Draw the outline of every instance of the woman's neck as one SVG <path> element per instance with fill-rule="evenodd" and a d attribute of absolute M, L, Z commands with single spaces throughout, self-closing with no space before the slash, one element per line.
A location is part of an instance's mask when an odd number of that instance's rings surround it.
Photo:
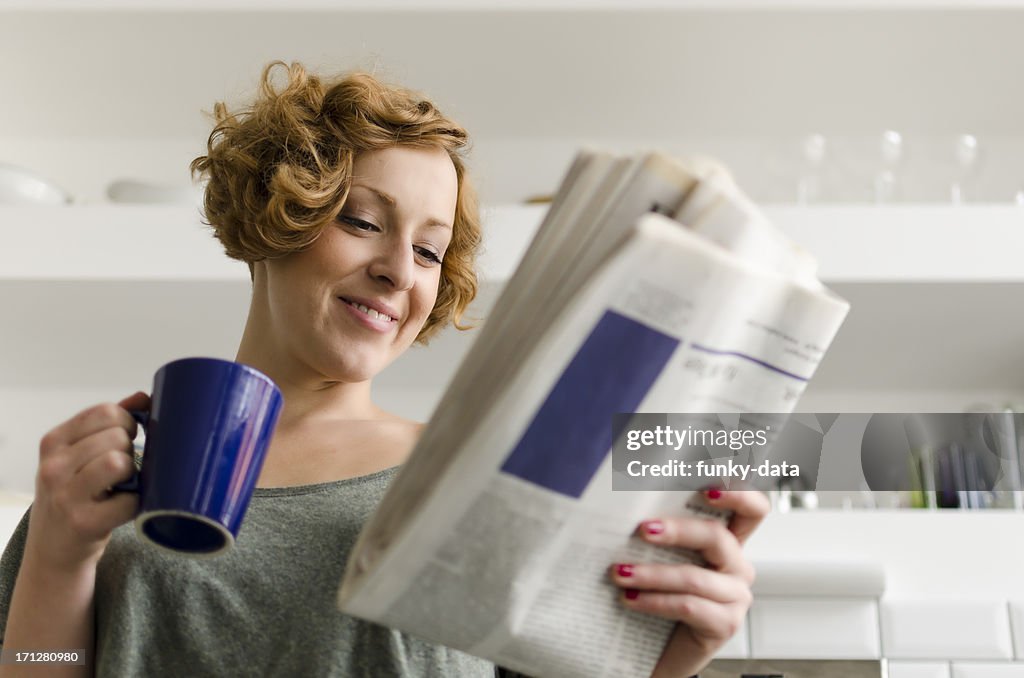
<path fill-rule="evenodd" d="M 267 350 L 259 351 L 243 342 L 236 356 L 235 361 L 257 369 L 272 379 L 282 391 L 284 406 L 279 419 L 278 428 L 285 428 L 350 420 L 361 420 L 385 418 L 389 416 L 373 403 L 371 397 L 371 382 L 346 383 L 327 379 L 310 368 L 284 356 L 271 356 Z"/>

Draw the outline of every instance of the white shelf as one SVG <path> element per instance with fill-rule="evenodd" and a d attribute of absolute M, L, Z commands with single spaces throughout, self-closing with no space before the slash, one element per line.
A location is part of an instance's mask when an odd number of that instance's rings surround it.
<path fill-rule="evenodd" d="M 819 260 L 820 277 L 827 283 L 1024 283 L 1020 254 L 1024 249 L 1024 208 L 1009 205 L 945 206 L 933 205 L 865 206 L 768 206 L 763 211 L 793 240 L 809 251 Z M 5 246 L 0 250 L 0 281 L 199 281 L 248 282 L 248 270 L 244 265 L 227 259 L 208 227 L 202 224 L 197 207 L 91 205 L 64 207 L 0 207 L 0 232 Z M 486 281 L 502 284 L 513 271 L 546 211 L 546 206 L 497 206 L 483 209 L 486 238 L 481 267 Z"/>
<path fill-rule="evenodd" d="M 227 258 L 207 227 L 202 224 L 199 207 L 113 205 L 30 207 L 0 206 L 0 229 L 7 239 L 0 253 L 0 280 L 17 281 L 233 281 L 248 280 L 248 271 L 244 265 Z"/>
<path fill-rule="evenodd" d="M 0 206 L 0 230 L 5 240 L 0 252 L 0 281 L 77 282 L 158 282 L 249 283 L 249 272 L 244 264 L 227 258 L 210 228 L 202 223 L 199 207 L 186 206 L 83 205 L 75 206 L 41 207 Z M 502 281 L 511 273 L 543 216 L 546 208 L 524 207 L 485 209 L 488 230 L 494 234 L 480 263 L 488 278 Z"/>
<path fill-rule="evenodd" d="M 0 388 L 28 388 L 146 383 L 155 365 L 186 354 L 233 356 L 247 313 L 250 284 L 246 265 L 227 259 L 193 207 L 92 206 L 53 208 L 0 207 L 0 313 L 6 329 L 0 336 Z M 1019 266 L 1019 253 L 1024 251 L 1024 210 L 1006 206 L 766 207 L 765 212 L 791 237 L 819 258 L 822 279 L 852 304 L 852 310 L 808 391 L 1019 391 L 1024 383 L 1024 314 L 1015 312 L 1024 296 L 1024 267 Z M 546 208 L 540 205 L 485 208 L 485 253 L 481 260 L 484 284 L 474 312 L 483 317 L 522 255 Z M 475 334 L 449 331 L 422 350 L 414 350 L 381 377 L 380 387 L 437 391 L 447 381 Z"/>
<path fill-rule="evenodd" d="M 1024 208 L 1013 205 L 978 205 L 954 207 L 939 205 L 858 206 L 809 207 L 767 206 L 764 211 L 787 235 L 813 253 L 819 262 L 821 279 L 831 283 L 920 282 L 925 283 L 960 282 L 987 283 L 1024 281 L 1020 256 L 1024 246 Z"/>

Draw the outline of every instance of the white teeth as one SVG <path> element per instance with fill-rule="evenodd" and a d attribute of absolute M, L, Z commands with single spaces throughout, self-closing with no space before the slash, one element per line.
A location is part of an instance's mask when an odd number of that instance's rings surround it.
<path fill-rule="evenodd" d="M 370 317 L 390 322 L 393 320 L 390 316 L 381 313 L 364 305 L 353 302 L 351 302 L 351 305 Z"/>

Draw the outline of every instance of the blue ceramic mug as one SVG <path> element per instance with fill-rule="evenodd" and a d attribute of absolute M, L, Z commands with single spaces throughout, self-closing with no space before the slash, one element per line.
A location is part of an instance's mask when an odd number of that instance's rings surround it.
<path fill-rule="evenodd" d="M 163 365 L 155 374 L 150 412 L 131 412 L 146 433 L 141 470 L 130 480 L 112 487 L 113 491 L 138 492 L 140 499 L 135 525 L 139 537 L 159 547 L 192 556 L 220 555 L 234 544 L 258 478 L 284 400 L 274 382 L 256 369 L 234 362 L 211 358 L 186 358 Z"/>

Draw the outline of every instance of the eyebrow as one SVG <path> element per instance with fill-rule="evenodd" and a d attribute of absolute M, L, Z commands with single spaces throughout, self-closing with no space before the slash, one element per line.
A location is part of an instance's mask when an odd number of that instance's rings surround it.
<path fill-rule="evenodd" d="M 392 196 L 376 188 L 363 184 L 357 184 L 355 183 L 351 186 L 361 188 L 371 192 L 382 202 L 390 207 L 395 207 L 397 202 Z M 438 219 L 430 218 L 423 224 L 427 227 L 436 228 L 441 228 L 451 230 L 452 226 L 444 221 Z"/>

